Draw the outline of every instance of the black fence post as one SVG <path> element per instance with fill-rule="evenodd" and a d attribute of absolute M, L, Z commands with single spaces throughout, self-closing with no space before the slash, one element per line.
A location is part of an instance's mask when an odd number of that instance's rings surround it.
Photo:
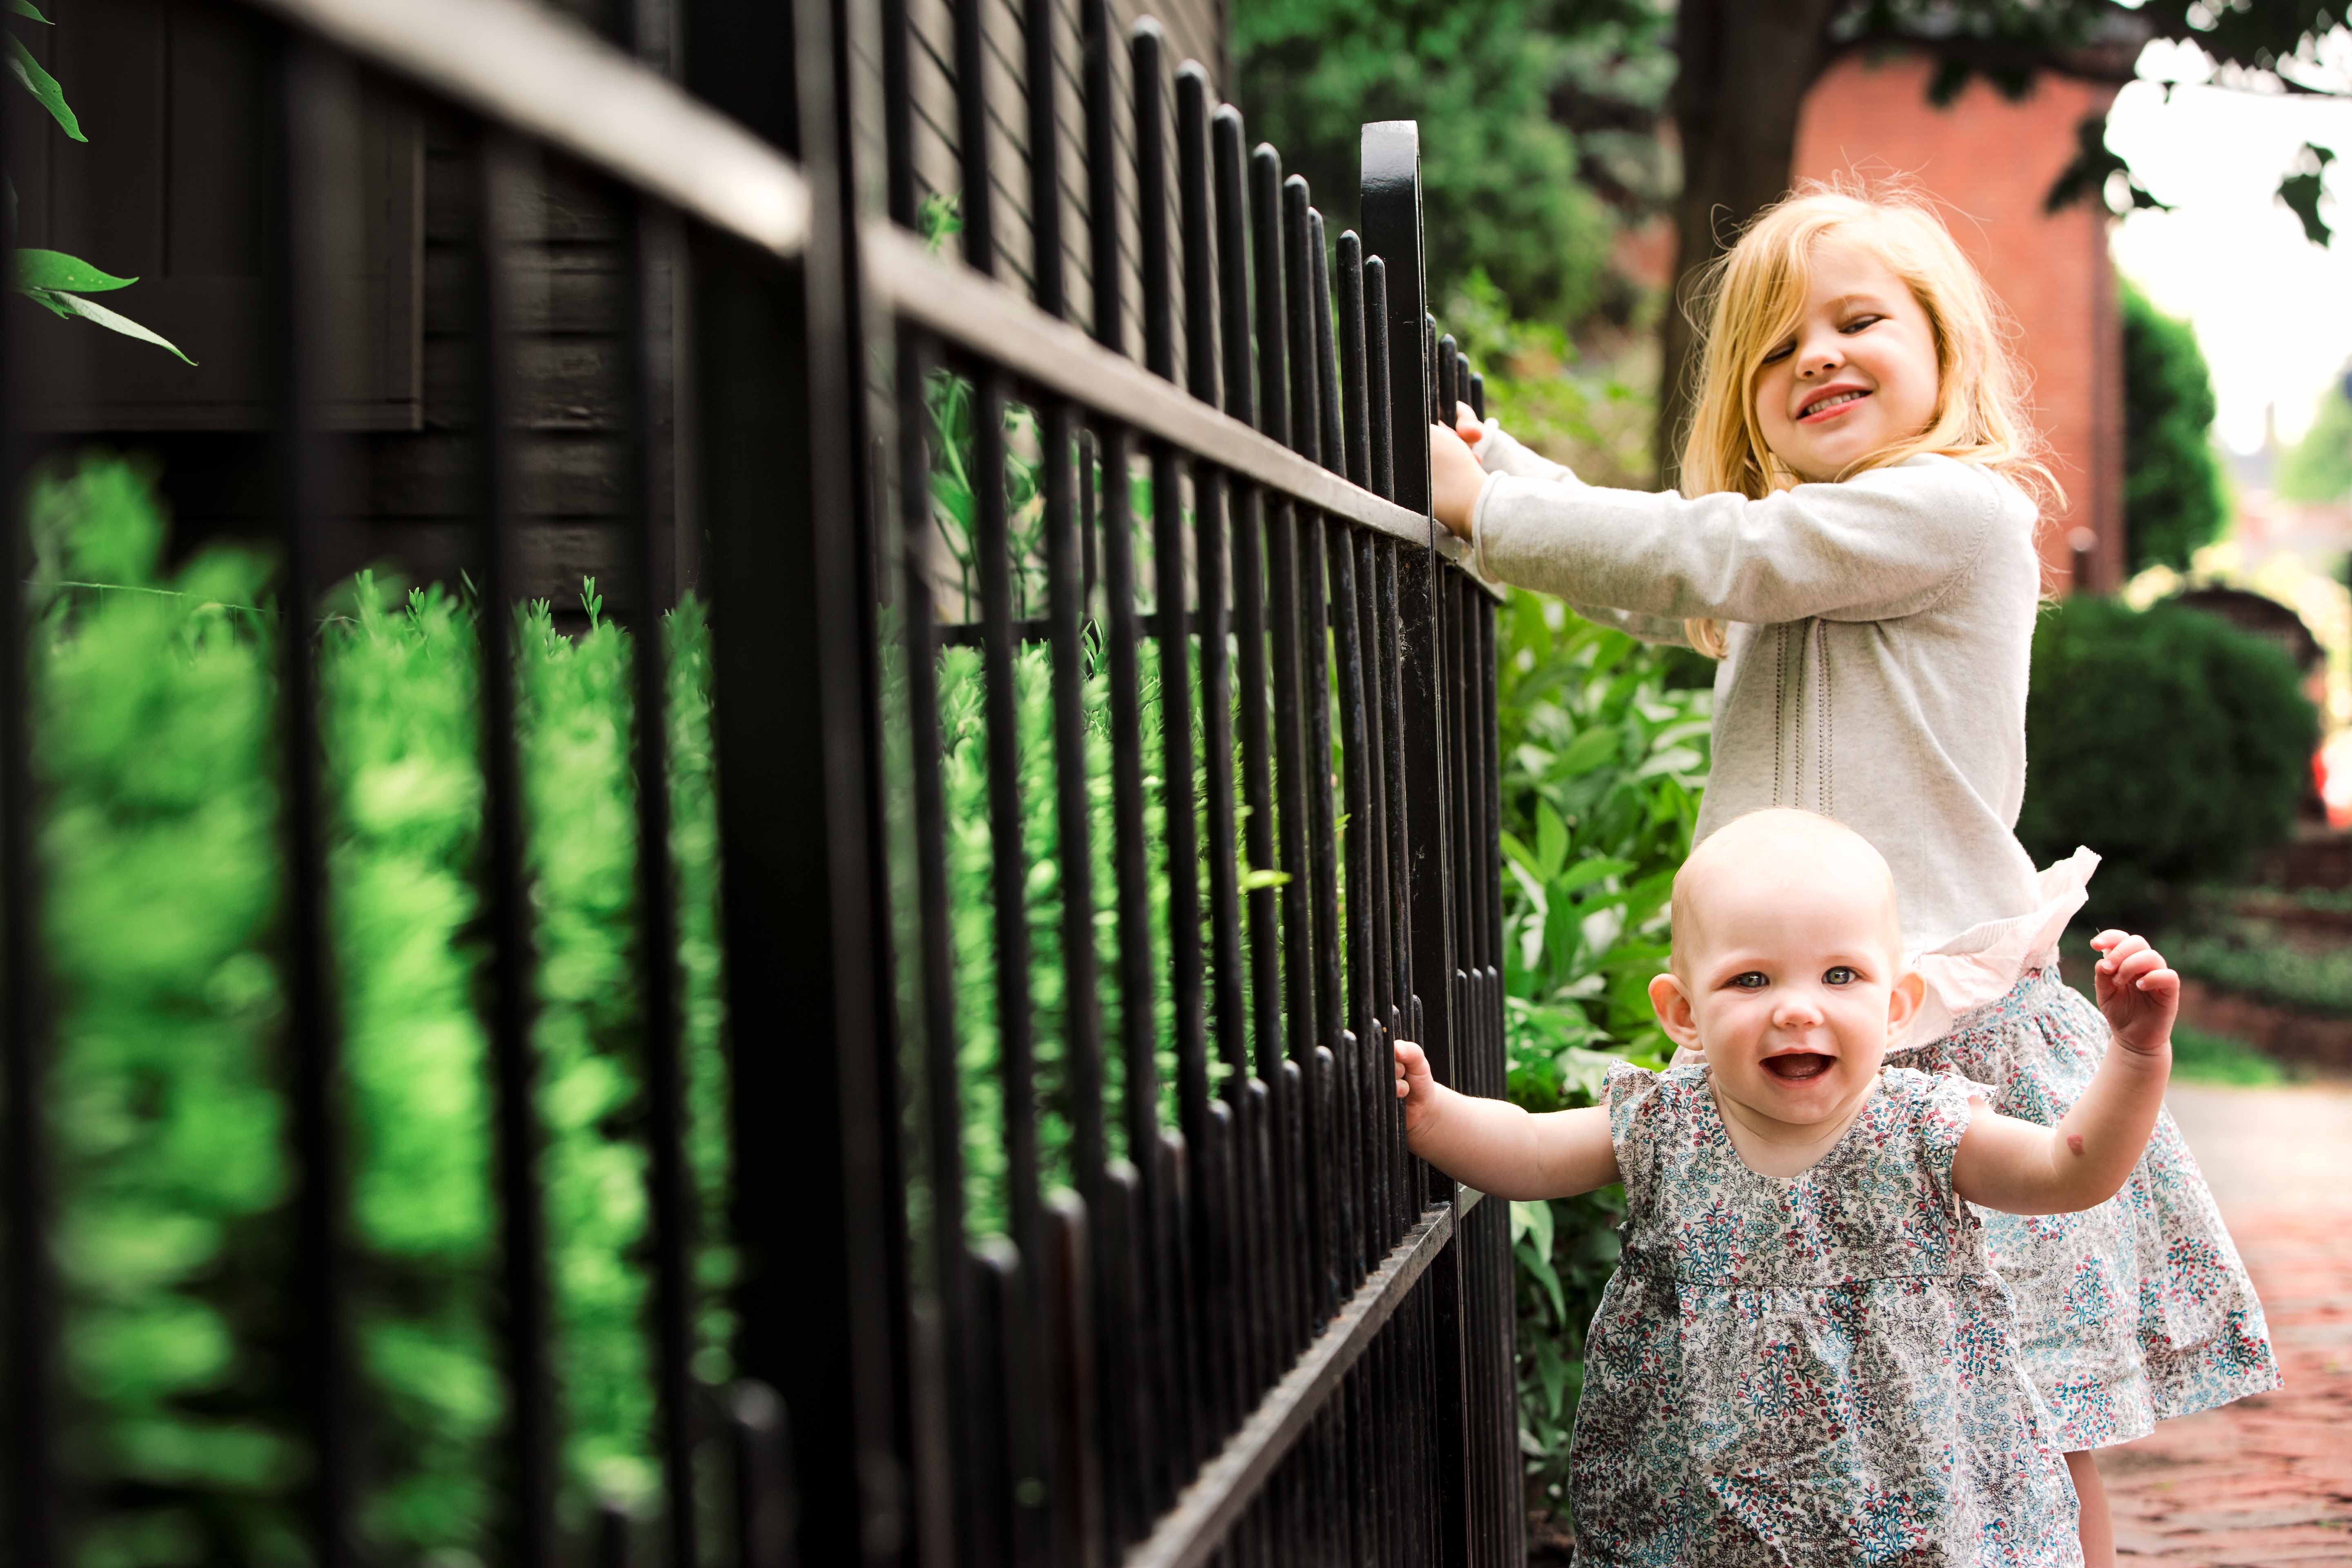
<path fill-rule="evenodd" d="M 887 1081 L 891 1028 L 877 980 L 890 959 L 875 939 L 885 890 L 875 876 L 873 610 L 859 462 L 865 365 L 856 314 L 853 192 L 838 128 L 841 8 L 830 0 L 765 8 L 687 0 L 688 83 L 697 95 L 798 157 L 811 196 L 810 244 L 790 265 L 704 230 L 695 235 L 694 269 L 703 519 L 710 540 L 717 758 L 723 781 L 719 828 L 732 1083 L 734 1232 L 740 1253 L 738 1372 L 774 1388 L 786 1410 L 799 1561 L 873 1568 L 902 1561 L 907 1537 L 896 1355 L 902 1326 L 891 1249 L 904 1220 Z"/>
<path fill-rule="evenodd" d="M 1412 989 L 1418 1019 L 1408 1017 L 1442 1082 L 1465 1084 L 1455 1013 L 1454 890 L 1449 845 L 1448 700 L 1436 521 L 1431 518 L 1428 549 L 1401 552 L 1398 568 L 1405 778 L 1404 805 Z M 1394 500 L 1429 516 L 1432 494 L 1427 426 L 1433 407 L 1433 371 L 1426 331 L 1426 289 L 1417 124 L 1411 121 L 1366 123 L 1361 139 L 1361 205 L 1366 249 L 1384 262 L 1391 361 Z M 1469 1563 L 1475 1500 L 1468 1477 L 1470 1423 L 1466 1383 L 1464 1251 L 1458 1244 L 1445 1248 L 1432 1264 L 1426 1284 L 1433 1316 L 1434 1483 L 1438 1493 L 1436 1561 L 1452 1568 Z M 1424 1166 L 1432 1201 L 1452 1199 L 1455 1184 Z"/>

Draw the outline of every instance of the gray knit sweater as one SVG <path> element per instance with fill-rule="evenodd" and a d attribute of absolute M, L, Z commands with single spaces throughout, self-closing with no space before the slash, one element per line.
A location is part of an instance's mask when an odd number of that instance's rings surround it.
<path fill-rule="evenodd" d="M 1697 828 L 1700 836 L 1749 810 L 1780 805 L 1818 811 L 1853 826 L 1883 853 L 1894 870 L 1908 951 L 1936 950 L 1979 923 L 2025 914 L 2038 903 L 2034 866 L 2012 832 L 2023 794 L 2029 648 L 2041 594 L 2035 507 L 2018 488 L 1980 467 L 1930 455 L 1836 483 L 1804 484 L 1758 501 L 1726 492 L 1694 498 L 1590 487 L 1492 426 L 1476 449 L 1492 474 L 1475 511 L 1473 564 L 1490 578 L 1558 595 L 1583 614 L 1654 641 L 1683 641 L 1683 617 L 1718 617 L 1731 625 L 1715 687 L 1713 771 Z"/>

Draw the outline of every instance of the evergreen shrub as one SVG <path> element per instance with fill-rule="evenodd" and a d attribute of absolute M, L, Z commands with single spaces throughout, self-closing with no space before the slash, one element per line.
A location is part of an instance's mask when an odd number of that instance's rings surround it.
<path fill-rule="evenodd" d="M 2259 852 L 2286 838 L 2309 783 L 2318 720 L 2284 652 L 2208 615 L 2166 601 L 2140 612 L 2114 600 L 2076 595 L 2049 610 L 2035 631 L 2027 717 L 2028 779 L 2017 833 L 2040 864 L 2087 845 L 2105 858 L 2093 889 L 2095 907 L 2117 919 L 2146 916 L 2167 889 L 2235 876 Z"/>

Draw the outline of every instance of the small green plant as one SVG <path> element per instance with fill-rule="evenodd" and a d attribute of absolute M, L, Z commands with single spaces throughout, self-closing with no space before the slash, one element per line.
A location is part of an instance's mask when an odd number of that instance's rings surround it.
<path fill-rule="evenodd" d="M 131 286 L 137 279 L 116 277 L 87 262 L 58 251 L 20 246 L 12 251 L 16 290 L 61 318 L 85 321 L 118 333 L 159 346 L 193 366 L 194 363 L 172 342 L 138 322 L 86 297 Z M 58 83 L 12 31 L 8 38 L 9 73 L 43 108 L 69 139 L 79 143 L 88 141 Z M 7 0 L 12 14 L 45 26 L 52 25 L 31 0 Z M 15 229 L 16 200 L 12 182 L 6 189 L 9 229 Z"/>
<path fill-rule="evenodd" d="M 1498 689 L 1504 816 L 1506 980 L 1511 1099 L 1538 1112 L 1595 1103 L 1612 1059 L 1660 1067 L 1672 1051 L 1647 1002 L 1646 982 L 1667 963 L 1666 902 L 1674 872 L 1688 852 L 1707 767 L 1712 693 L 1676 684 L 1670 654 L 1575 616 L 1558 602 L 1514 590 L 1500 612 Z M 1618 1257 L 1622 1190 L 1614 1187 L 1577 1198 L 1511 1205 L 1517 1260 L 1521 1442 L 1532 1502 L 1561 1510 L 1586 1330 Z"/>

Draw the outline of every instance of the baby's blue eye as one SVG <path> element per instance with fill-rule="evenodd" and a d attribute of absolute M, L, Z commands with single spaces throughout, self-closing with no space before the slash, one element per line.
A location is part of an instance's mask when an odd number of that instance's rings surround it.
<path fill-rule="evenodd" d="M 1769 983 L 1766 976 L 1759 972 L 1747 972 L 1733 978 L 1730 983 L 1734 987 L 1751 990 L 1762 988 Z"/>
<path fill-rule="evenodd" d="M 1870 315 L 1858 318 L 1846 323 L 1841 330 L 1849 334 L 1857 332 L 1885 320 L 1883 316 Z"/>
<path fill-rule="evenodd" d="M 1826 984 L 1840 986 L 1854 983 L 1860 977 L 1851 966 L 1833 966 L 1826 972 L 1823 978 Z"/>

